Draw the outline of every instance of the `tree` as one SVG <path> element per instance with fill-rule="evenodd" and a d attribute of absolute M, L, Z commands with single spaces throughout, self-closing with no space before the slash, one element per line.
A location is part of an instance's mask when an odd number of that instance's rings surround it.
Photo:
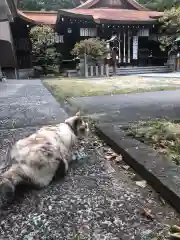
<path fill-rule="evenodd" d="M 98 38 L 90 38 L 81 41 L 75 44 L 73 51 L 72 49 L 72 54 L 77 56 L 82 57 L 83 57 L 85 53 L 86 55 L 91 57 L 96 60 L 99 58 L 103 58 L 107 52 L 107 48 L 105 40 L 101 40 Z"/>
<path fill-rule="evenodd" d="M 34 65 L 42 68 L 45 75 L 49 72 L 53 72 L 57 71 L 57 67 L 60 63 L 60 55 L 56 50 L 54 43 L 54 38 L 55 34 L 53 29 L 50 26 L 46 25 L 40 25 L 32 28 L 30 32 L 30 37 L 32 44 L 32 51 L 33 61 Z"/>
<path fill-rule="evenodd" d="M 18 4 L 19 9 L 26 10 L 48 10 L 46 11 L 53 10 L 57 10 L 61 8 L 73 8 L 79 5 L 80 5 L 80 0 L 39 0 L 41 1 L 33 0 L 20 0 Z"/>
<path fill-rule="evenodd" d="M 172 51 L 177 50 L 177 45 L 175 41 L 176 38 L 180 36 L 180 6 L 179 8 L 175 8 L 175 7 L 173 8 L 165 11 L 163 17 L 160 18 L 159 21 L 161 25 L 160 30 L 161 38 L 160 36 L 159 41 L 161 45 L 161 49 L 164 50 Z"/>
<path fill-rule="evenodd" d="M 145 5 L 145 7 L 146 7 L 153 10 L 159 11 L 163 11 L 169 9 L 173 8 L 171 7 L 176 7 L 180 6 L 180 0 L 138 0 L 139 3 Z"/>
<path fill-rule="evenodd" d="M 44 2 L 43 1 L 31 0 L 20 0 L 18 3 L 18 8 L 23 10 L 36 11 L 41 11 L 39 10 L 43 9 L 44 5 Z"/>
<path fill-rule="evenodd" d="M 85 2 L 87 0 L 39 0 L 41 1 L 33 0 L 19 0 L 19 4 L 18 5 L 20 9 L 29 10 L 57 10 L 61 8 L 73 8 L 81 4 L 81 2 Z M 177 7 L 180 6 L 180 0 L 138 0 L 139 3 L 144 5 L 148 8 L 153 10 L 162 11 L 169 9 L 173 7 Z"/>

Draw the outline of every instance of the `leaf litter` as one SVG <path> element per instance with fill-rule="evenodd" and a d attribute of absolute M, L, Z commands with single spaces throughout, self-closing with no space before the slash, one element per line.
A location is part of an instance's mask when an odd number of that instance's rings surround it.
<path fill-rule="evenodd" d="M 138 186 L 142 189 L 146 188 L 146 185 L 148 188 L 148 185 L 146 181 L 142 179 L 139 175 L 135 173 L 133 169 L 123 161 L 123 156 L 120 154 L 115 153 L 112 149 L 100 140 L 97 136 L 93 136 L 93 142 L 91 143 L 84 141 L 82 144 L 88 145 L 88 149 L 94 150 L 106 160 L 113 164 L 117 165 L 119 167 L 124 170 L 124 173 L 127 174 L 127 173 L 131 175 L 130 179 Z M 170 229 L 170 225 L 163 224 L 159 223 L 161 225 L 161 229 L 157 228 L 157 233 L 154 228 L 154 230 L 149 230 L 150 233 L 143 236 L 143 239 L 160 240 L 164 240 L 169 239 L 169 237 L 173 239 L 180 239 L 180 232 L 174 232 L 172 233 Z M 148 206 L 143 207 L 143 201 L 142 203 L 142 207 L 140 212 L 138 213 L 143 217 L 146 222 L 145 218 L 146 219 L 151 222 L 157 221 L 158 223 L 158 216 L 156 216 L 152 210 Z M 149 203 L 151 204 L 155 201 L 159 199 L 159 200 L 165 207 L 169 204 L 166 204 L 165 200 L 160 196 L 155 200 L 156 199 L 151 200 L 147 199 L 147 206 Z M 81 153 L 75 153 L 79 156 L 79 160 L 80 159 L 86 158 L 87 154 L 85 152 L 86 146 L 85 148 L 81 148 Z"/>

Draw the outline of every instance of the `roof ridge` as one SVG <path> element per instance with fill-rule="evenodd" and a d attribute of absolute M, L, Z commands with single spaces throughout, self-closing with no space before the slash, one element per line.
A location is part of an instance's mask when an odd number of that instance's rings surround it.
<path fill-rule="evenodd" d="M 22 10 L 18 9 L 18 11 L 25 13 L 35 13 L 42 14 L 40 13 L 45 14 L 55 14 L 56 13 L 57 15 L 58 11 L 36 11 Z"/>
<path fill-rule="evenodd" d="M 98 0 L 88 0 L 86 1 L 80 5 L 75 8 L 76 9 L 89 8 L 93 6 L 94 5 L 100 1 Z"/>
<path fill-rule="evenodd" d="M 74 9 L 87 9 L 92 7 L 100 1 L 101 0 L 87 0 L 87 1 L 83 3 Z M 139 3 L 135 0 L 126 0 L 126 1 L 138 10 L 145 10 L 145 11 L 149 10 L 149 9 Z"/>

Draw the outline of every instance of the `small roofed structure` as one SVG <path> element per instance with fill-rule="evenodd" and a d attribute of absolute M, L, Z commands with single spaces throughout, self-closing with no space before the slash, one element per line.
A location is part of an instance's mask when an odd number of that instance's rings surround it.
<path fill-rule="evenodd" d="M 111 42 L 111 48 L 117 48 L 117 64 L 120 66 L 134 65 L 138 66 L 156 65 L 163 65 L 167 60 L 167 53 L 162 52 L 157 41 L 158 27 L 157 19 L 164 14 L 161 12 L 151 11 L 134 0 L 87 0 L 86 2 L 73 9 L 59 9 L 56 26 L 56 30 L 60 36 L 61 35 L 63 40 L 59 46 L 59 50 L 65 59 L 72 59 L 73 57 L 70 53 L 76 42 L 91 37 L 99 37 L 108 40 L 115 34 L 117 36 L 116 41 Z"/>

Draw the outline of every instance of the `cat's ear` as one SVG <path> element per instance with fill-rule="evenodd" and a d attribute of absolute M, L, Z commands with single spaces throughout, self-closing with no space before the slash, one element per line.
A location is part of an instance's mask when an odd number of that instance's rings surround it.
<path fill-rule="evenodd" d="M 80 111 L 79 111 L 74 115 L 80 117 L 81 115 Z"/>

